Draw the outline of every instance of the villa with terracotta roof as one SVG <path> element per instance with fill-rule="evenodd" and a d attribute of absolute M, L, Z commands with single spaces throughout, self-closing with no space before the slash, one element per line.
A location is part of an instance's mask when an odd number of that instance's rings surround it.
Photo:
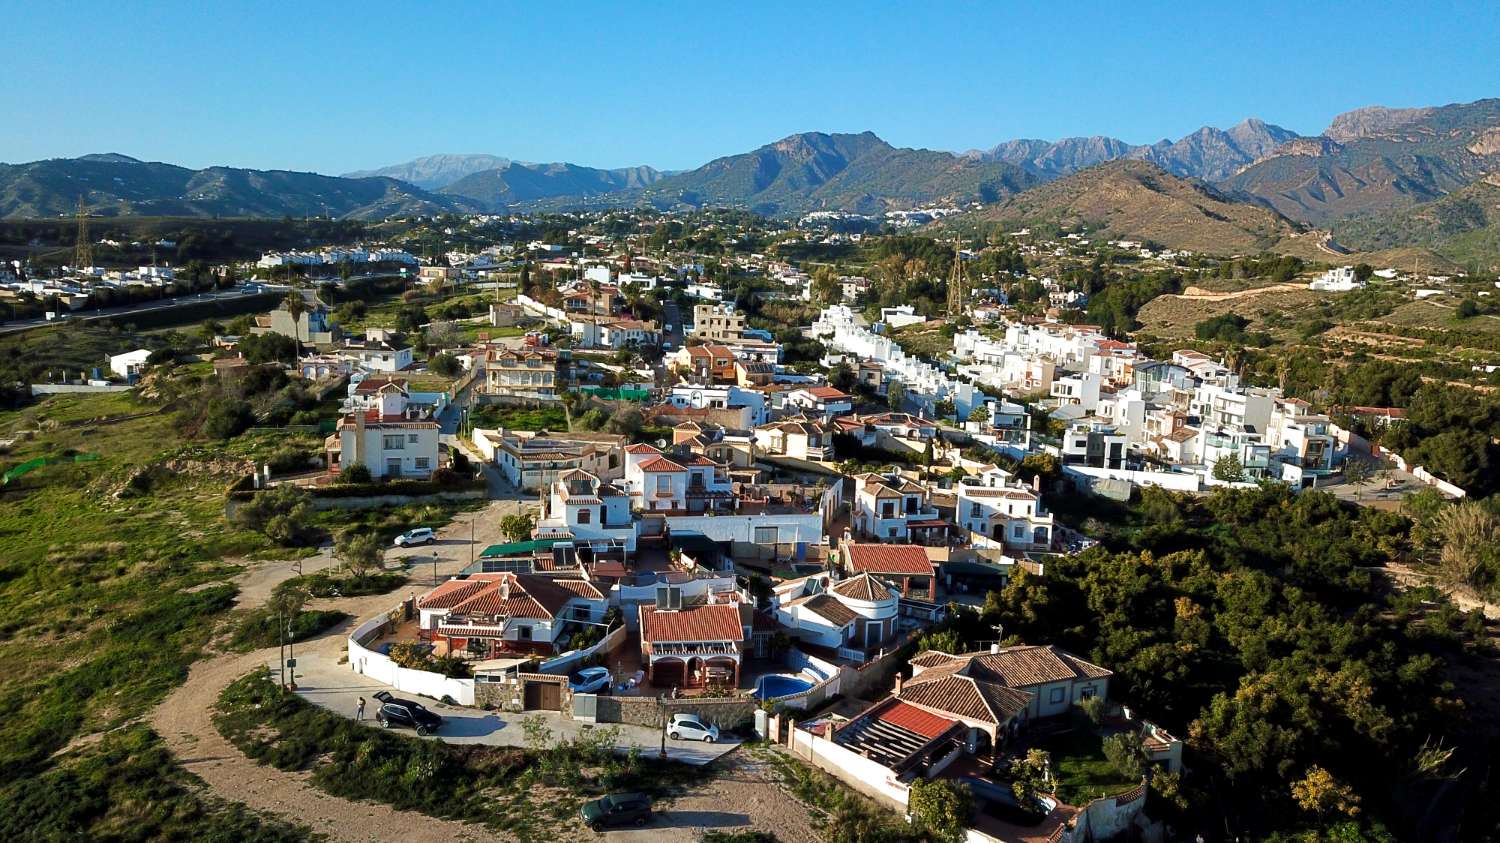
<path fill-rule="evenodd" d="M 899 594 L 883 582 L 868 573 L 837 581 L 825 572 L 777 584 L 773 589 L 772 602 L 777 619 L 797 641 L 841 652 L 834 653 L 862 661 L 866 652 L 896 639 L 899 616 Z"/>
<path fill-rule="evenodd" d="M 536 539 L 553 541 L 553 547 L 576 548 L 587 547 L 596 554 L 611 551 L 631 552 L 636 549 L 638 526 L 631 511 L 629 496 L 621 485 L 604 481 L 598 476 L 579 469 L 571 469 L 559 473 L 550 486 L 533 534 Z"/>
<path fill-rule="evenodd" d="M 786 395 L 785 401 L 788 406 L 800 408 L 807 413 L 818 417 L 827 422 L 835 417 L 852 413 L 853 409 L 853 399 L 849 394 L 830 386 L 813 386 L 793 390 Z"/>
<path fill-rule="evenodd" d="M 626 449 L 624 479 L 634 511 L 682 514 L 721 511 L 731 511 L 734 507 L 733 484 L 723 466 L 700 454 L 666 454 L 650 446 L 636 445 Z"/>
<path fill-rule="evenodd" d="M 998 467 L 989 467 L 976 477 L 969 477 L 957 485 L 955 520 L 967 530 L 976 545 L 1009 548 L 1021 551 L 1045 551 L 1051 548 L 1055 532 L 1054 515 L 1043 511 L 1041 497 L 1037 491 L 1012 479 L 1011 475 Z"/>
<path fill-rule="evenodd" d="M 859 543 L 845 540 L 837 550 L 838 565 L 844 575 L 853 578 L 866 573 L 897 590 L 902 597 L 917 596 L 932 600 L 935 584 L 935 568 L 923 547 L 915 545 Z"/>
<path fill-rule="evenodd" d="M 955 655 L 928 650 L 912 659 L 913 675 L 898 695 L 907 700 L 907 691 L 927 683 L 940 682 L 953 677 L 1027 693 L 1029 697 L 1020 708 L 1027 720 L 1064 714 L 1083 699 L 1096 696 L 1107 700 L 1109 678 L 1112 672 L 1052 645 L 1020 645 L 994 648 L 986 652 Z"/>
<path fill-rule="evenodd" d="M 388 384 L 377 391 L 369 407 L 357 409 L 340 418 L 335 433 L 324 439 L 326 462 L 330 473 L 337 473 L 349 465 L 365 465 L 373 478 L 428 478 L 439 466 L 439 442 L 440 426 L 426 410 L 410 405 L 404 389 Z"/>
<path fill-rule="evenodd" d="M 650 684 L 658 688 L 683 687 L 700 687 L 713 683 L 736 687 L 739 682 L 742 662 L 754 623 L 753 612 L 748 605 L 737 603 L 711 603 L 674 608 L 660 605 L 638 607 L 642 663 Z"/>
<path fill-rule="evenodd" d="M 854 531 L 860 536 L 884 542 L 909 542 L 931 545 L 945 544 L 951 526 L 949 522 L 941 518 L 925 486 L 895 473 L 884 475 L 871 472 L 855 476 L 855 495 L 851 517 Z"/>
<path fill-rule="evenodd" d="M 811 461 L 823 461 L 832 455 L 832 432 L 830 427 L 825 423 L 803 417 L 795 417 L 758 426 L 754 431 L 755 443 L 761 453 Z"/>
<path fill-rule="evenodd" d="M 606 596 L 583 579 L 555 579 L 534 574 L 497 573 L 472 575 L 442 583 L 416 601 L 421 631 L 435 641 L 444 642 L 451 653 L 463 652 L 487 659 L 503 654 L 550 654 L 563 650 L 569 637 L 585 625 L 602 622 L 606 607 Z"/>

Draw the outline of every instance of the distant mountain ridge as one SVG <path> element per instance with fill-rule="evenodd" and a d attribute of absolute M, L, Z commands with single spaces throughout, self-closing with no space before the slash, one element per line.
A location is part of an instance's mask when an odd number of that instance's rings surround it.
<path fill-rule="evenodd" d="M 438 190 L 474 173 L 506 167 L 513 163 L 511 159 L 489 154 L 451 154 L 446 153 L 426 156 L 398 164 L 373 169 L 354 171 L 343 174 L 343 178 L 386 177 L 401 180 L 427 190 Z"/>
<path fill-rule="evenodd" d="M 48 217 L 74 214 L 80 195 L 91 214 L 108 215 L 275 217 L 329 214 L 338 217 L 374 219 L 400 215 L 477 211 L 477 205 L 470 200 L 432 194 L 396 179 L 374 177 L 353 179 L 287 171 L 212 167 L 196 170 L 114 154 L 95 154 L 72 159 L 53 159 L 13 165 L 0 164 L 0 217 Z"/>
<path fill-rule="evenodd" d="M 1066 138 L 1053 142 L 1032 139 L 1008 141 L 986 150 L 967 153 L 982 160 L 1001 160 L 1020 166 L 1043 178 L 1057 178 L 1104 162 L 1123 159 L 1147 160 L 1175 175 L 1217 181 L 1227 178 L 1243 167 L 1270 153 L 1276 148 L 1299 137 L 1296 133 L 1255 118 L 1249 118 L 1227 130 L 1205 126 L 1177 141 L 1164 140 L 1148 145 L 1133 145 L 1114 138 L 1101 136 Z"/>
<path fill-rule="evenodd" d="M 1336 116 L 1315 148 L 1305 143 L 1289 144 L 1222 181 L 1221 188 L 1259 202 L 1290 217 L 1315 224 L 1432 201 L 1500 171 L 1500 98 L 1418 109 L 1362 108 Z"/>
<path fill-rule="evenodd" d="M 941 151 L 893 147 L 870 131 L 856 134 L 809 132 L 791 135 L 746 153 L 721 157 L 693 170 L 669 175 L 643 189 L 598 197 L 595 204 L 648 202 L 664 207 L 681 206 L 730 205 L 768 214 L 798 214 L 816 210 L 835 210 L 874 213 L 921 204 L 995 201 L 1035 185 L 1039 179 L 1009 162 L 985 161 Z"/>
<path fill-rule="evenodd" d="M 646 166 L 605 170 L 564 163 L 544 164 L 525 164 L 510 161 L 507 165 L 471 173 L 441 188 L 440 193 L 472 200 L 493 211 L 505 211 L 518 204 L 560 197 L 588 197 L 619 191 L 642 189 L 660 180 L 664 175 L 652 167 Z"/>

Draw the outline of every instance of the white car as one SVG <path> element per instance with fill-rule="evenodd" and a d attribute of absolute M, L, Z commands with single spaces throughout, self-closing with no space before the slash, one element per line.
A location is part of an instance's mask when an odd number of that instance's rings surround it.
<path fill-rule="evenodd" d="M 406 547 L 424 544 L 429 544 L 436 541 L 434 531 L 430 528 L 418 528 L 405 532 L 394 539 L 394 547 Z"/>
<path fill-rule="evenodd" d="M 607 693 L 611 679 L 610 671 L 604 667 L 587 667 L 573 674 L 569 680 L 569 689 L 575 693 L 594 694 Z"/>
<path fill-rule="evenodd" d="M 667 727 L 669 737 L 676 740 L 699 740 L 710 743 L 718 741 L 720 729 L 716 726 L 706 724 L 694 714 L 675 714 L 672 718 Z"/>

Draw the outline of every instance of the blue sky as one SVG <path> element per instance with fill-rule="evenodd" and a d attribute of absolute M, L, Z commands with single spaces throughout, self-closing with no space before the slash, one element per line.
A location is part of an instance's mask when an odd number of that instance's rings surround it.
<path fill-rule="evenodd" d="M 1009 138 L 1107 134 L 1138 143 L 1179 137 L 1205 124 L 1226 127 L 1251 114 L 1309 135 L 1321 131 L 1336 113 L 1364 105 L 1425 106 L 1500 95 L 1500 3 L 925 3 L 414 3 L 354 2 L 42 3 L 0 0 L 6 47 L 0 82 L 0 162 L 110 151 L 197 167 L 218 164 L 340 173 L 439 152 L 487 152 L 525 160 L 564 160 L 587 165 L 687 168 L 801 131 L 873 131 L 896 145 L 956 150 L 987 147 Z"/>

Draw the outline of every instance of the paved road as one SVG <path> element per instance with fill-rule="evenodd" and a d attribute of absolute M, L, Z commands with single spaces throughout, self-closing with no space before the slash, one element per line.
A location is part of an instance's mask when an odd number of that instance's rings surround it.
<path fill-rule="evenodd" d="M 358 700 L 362 695 L 367 701 L 366 720 L 372 728 L 379 728 L 373 719 L 376 705 L 373 694 L 384 689 L 399 697 L 411 698 L 417 695 L 400 691 L 356 673 L 346 664 L 337 663 L 345 651 L 343 636 L 336 636 L 314 643 L 312 650 L 298 651 L 295 672 L 298 696 L 350 719 L 355 716 Z M 534 711 L 523 714 L 500 713 L 447 705 L 418 697 L 428 708 L 441 714 L 447 722 L 441 732 L 430 739 L 457 744 L 525 746 L 521 719 L 537 715 L 547 721 L 554 739 L 569 739 L 595 727 L 575 720 L 565 719 L 557 712 Z M 667 757 L 693 765 L 705 765 L 737 747 L 741 741 L 726 739 L 716 743 L 689 742 L 667 739 Z M 658 752 L 662 746 L 661 733 L 658 729 L 620 724 L 609 724 L 601 728 L 619 729 L 618 751 L 637 748 L 644 752 Z M 279 666 L 274 653 L 267 663 L 274 677 Z M 400 595 L 396 594 L 391 596 L 393 604 Z"/>
<path fill-rule="evenodd" d="M 67 319 L 50 321 L 41 318 L 6 323 L 0 326 L 0 333 L 9 333 L 28 330 L 46 326 L 147 313 L 208 301 L 230 301 L 263 294 L 263 292 L 251 292 L 239 289 L 230 289 L 169 298 L 140 304 L 71 312 Z"/>
<path fill-rule="evenodd" d="M 663 324 L 673 326 L 671 331 L 663 331 L 663 342 L 672 344 L 673 349 L 681 348 L 684 342 L 683 317 L 680 308 L 675 301 L 668 300 L 663 303 Z"/>

